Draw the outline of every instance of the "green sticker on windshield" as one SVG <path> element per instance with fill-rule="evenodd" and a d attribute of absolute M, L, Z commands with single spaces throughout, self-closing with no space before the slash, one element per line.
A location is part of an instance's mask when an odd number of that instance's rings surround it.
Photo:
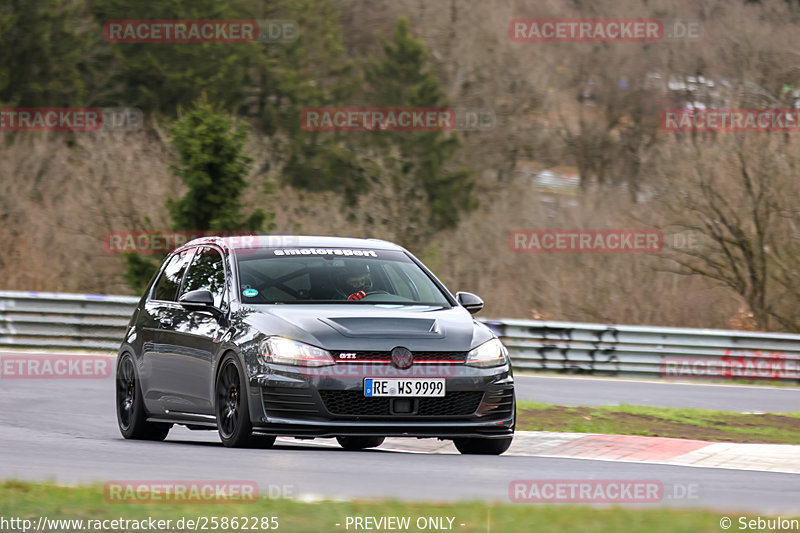
<path fill-rule="evenodd" d="M 255 289 L 250 288 L 243 290 L 242 293 L 245 297 L 254 297 L 258 295 L 258 291 Z"/>

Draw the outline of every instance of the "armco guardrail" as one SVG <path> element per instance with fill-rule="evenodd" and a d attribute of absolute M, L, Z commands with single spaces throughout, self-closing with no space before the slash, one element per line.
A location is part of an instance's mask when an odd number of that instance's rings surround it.
<path fill-rule="evenodd" d="M 509 349 L 515 370 L 526 370 L 605 375 L 645 375 L 668 378 L 733 378 L 796 381 L 800 380 L 800 335 L 729 330 L 699 329 L 515 320 L 485 320 Z"/>
<path fill-rule="evenodd" d="M 0 346 L 83 349 L 117 351 L 138 299 L 134 297 L 105 295 L 0 291 Z"/>
<path fill-rule="evenodd" d="M 487 320 L 485 322 L 495 331 L 509 349 L 515 370 L 543 371 L 605 375 L 633 375 L 670 378 L 736 377 L 796 381 L 800 376 L 800 335 L 740 331 L 513 320 Z M 138 298 L 124 296 L 0 291 L 0 346 L 116 351 Z"/>

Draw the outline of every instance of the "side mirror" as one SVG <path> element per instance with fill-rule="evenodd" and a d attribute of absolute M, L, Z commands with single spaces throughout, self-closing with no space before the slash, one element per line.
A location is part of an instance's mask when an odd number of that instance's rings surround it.
<path fill-rule="evenodd" d="M 456 296 L 458 303 L 472 314 L 478 313 L 484 307 L 484 301 L 475 294 L 467 292 L 457 292 Z"/>
<path fill-rule="evenodd" d="M 209 290 L 201 289 L 197 289 L 186 293 L 181 296 L 178 301 L 185 309 L 196 311 L 208 311 L 217 314 L 221 314 L 220 310 L 214 306 L 214 296 Z"/>

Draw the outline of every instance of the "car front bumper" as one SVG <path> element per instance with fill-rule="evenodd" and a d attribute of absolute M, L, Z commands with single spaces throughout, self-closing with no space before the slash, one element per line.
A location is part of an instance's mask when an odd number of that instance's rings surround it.
<path fill-rule="evenodd" d="M 364 436 L 429 437 L 448 439 L 463 437 L 501 438 L 513 435 L 515 419 L 514 381 L 509 366 L 486 369 L 475 368 L 464 365 L 438 365 L 404 371 L 388 366 L 381 368 L 359 364 L 346 364 L 314 370 L 308 370 L 276 365 L 269 368 L 269 372 L 253 376 L 250 381 L 250 405 L 251 419 L 256 433 L 305 437 Z M 376 398 L 364 396 L 364 380 L 368 377 L 418 378 L 445 377 L 445 396 L 440 398 Z"/>

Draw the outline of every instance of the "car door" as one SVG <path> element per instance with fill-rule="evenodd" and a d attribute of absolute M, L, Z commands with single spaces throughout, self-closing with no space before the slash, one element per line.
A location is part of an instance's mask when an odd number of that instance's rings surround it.
<path fill-rule="evenodd" d="M 172 384 L 176 377 L 170 370 L 169 361 L 166 357 L 169 351 L 165 346 L 169 336 L 169 332 L 175 321 L 182 313 L 182 308 L 177 302 L 178 293 L 194 249 L 188 249 L 177 252 L 168 258 L 156 282 L 154 283 L 144 307 L 143 330 L 145 345 L 143 352 L 140 383 L 147 410 L 151 413 L 164 414 L 171 394 Z"/>
<path fill-rule="evenodd" d="M 214 359 L 220 339 L 227 329 L 224 325 L 225 319 L 209 311 L 182 308 L 176 315 L 170 328 L 164 330 L 164 368 L 173 378 L 171 382 L 171 394 L 165 397 L 165 406 L 173 414 L 193 414 L 212 415 L 211 383 Z M 196 252 L 185 275 L 178 297 L 192 290 L 208 290 L 213 294 L 215 307 L 227 313 L 226 271 L 221 251 L 213 246 L 204 246 Z"/>

